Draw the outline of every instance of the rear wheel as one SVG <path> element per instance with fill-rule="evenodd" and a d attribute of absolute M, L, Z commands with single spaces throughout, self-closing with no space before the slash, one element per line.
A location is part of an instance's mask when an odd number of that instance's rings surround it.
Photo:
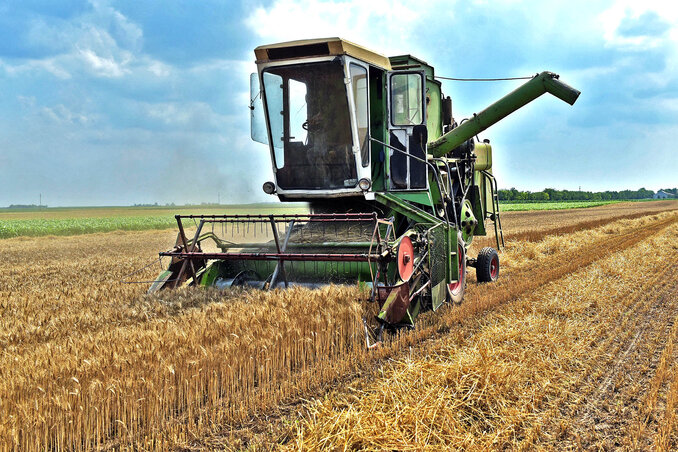
<path fill-rule="evenodd" d="M 457 253 L 456 257 L 458 262 L 458 266 L 459 272 L 457 276 L 457 282 L 448 284 L 448 294 L 450 301 L 456 304 L 461 304 L 464 295 L 466 283 L 466 255 L 463 238 L 460 232 L 457 241 Z"/>
<path fill-rule="evenodd" d="M 497 251 L 491 247 L 485 247 L 480 252 L 478 256 L 476 267 L 477 280 L 480 282 L 493 282 L 497 280 L 499 273 L 499 259 Z"/>

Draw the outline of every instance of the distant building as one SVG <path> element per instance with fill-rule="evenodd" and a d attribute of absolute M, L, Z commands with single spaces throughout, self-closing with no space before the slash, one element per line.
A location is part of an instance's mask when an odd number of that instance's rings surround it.
<path fill-rule="evenodd" d="M 662 199 L 673 198 L 674 196 L 673 194 L 666 192 L 662 190 L 660 190 L 655 194 L 653 195 L 653 199 Z"/>

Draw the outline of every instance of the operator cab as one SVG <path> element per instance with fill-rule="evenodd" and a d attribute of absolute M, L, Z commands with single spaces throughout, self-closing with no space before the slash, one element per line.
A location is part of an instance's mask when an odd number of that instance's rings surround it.
<path fill-rule="evenodd" d="M 316 190 L 351 189 L 356 187 L 358 182 L 350 115 L 349 103 L 344 82 L 344 65 L 341 57 L 336 60 L 285 66 L 267 67 L 262 73 L 263 84 L 278 188 L 288 190 Z M 367 99 L 364 95 L 360 100 L 366 104 L 360 109 L 366 112 Z M 367 141 L 363 136 L 364 152 L 367 159 Z"/>
<path fill-rule="evenodd" d="M 339 38 L 299 41 L 256 47 L 258 71 L 251 79 L 252 139 L 269 145 L 276 183 L 269 185 L 267 192 L 276 193 L 281 200 L 306 200 L 352 196 L 373 199 L 374 191 L 393 190 L 427 190 L 426 144 L 428 139 L 426 99 L 427 81 L 423 70 L 392 70 L 390 59 Z"/>

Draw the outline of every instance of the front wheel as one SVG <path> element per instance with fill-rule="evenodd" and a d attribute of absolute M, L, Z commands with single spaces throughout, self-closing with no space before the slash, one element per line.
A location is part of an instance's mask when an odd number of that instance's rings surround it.
<path fill-rule="evenodd" d="M 485 247 L 480 252 L 478 256 L 476 267 L 477 280 L 480 282 L 493 282 L 497 280 L 499 273 L 499 257 L 497 251 L 491 247 Z"/>

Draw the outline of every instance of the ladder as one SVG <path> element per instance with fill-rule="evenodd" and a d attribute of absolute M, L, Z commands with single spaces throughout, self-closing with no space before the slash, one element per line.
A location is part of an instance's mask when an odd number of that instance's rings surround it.
<path fill-rule="evenodd" d="M 482 170 L 481 172 L 486 179 L 490 184 L 492 196 L 492 212 L 488 217 L 494 222 L 495 235 L 497 246 L 497 250 L 501 250 L 505 245 L 502 227 L 501 224 L 499 206 L 498 191 L 496 178 L 486 170 Z M 501 245 L 499 244 L 501 239 Z"/>

